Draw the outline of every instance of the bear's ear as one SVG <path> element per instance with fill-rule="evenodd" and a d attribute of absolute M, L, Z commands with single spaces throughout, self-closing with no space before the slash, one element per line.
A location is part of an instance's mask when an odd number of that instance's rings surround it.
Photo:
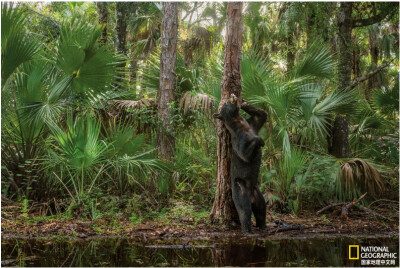
<path fill-rule="evenodd" d="M 214 118 L 218 119 L 223 120 L 223 117 L 219 114 L 213 114 L 213 118 Z"/>

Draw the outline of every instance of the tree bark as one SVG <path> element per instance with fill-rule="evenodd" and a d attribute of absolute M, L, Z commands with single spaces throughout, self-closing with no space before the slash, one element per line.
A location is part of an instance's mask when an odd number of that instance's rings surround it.
<path fill-rule="evenodd" d="M 242 9 L 243 3 L 239 2 L 229 2 L 227 8 L 227 23 L 225 41 L 225 53 L 223 74 L 221 86 L 221 101 L 219 107 L 219 112 L 223 105 L 229 98 L 230 94 L 235 94 L 238 98 L 238 104 L 241 105 L 241 60 L 242 38 Z M 238 219 L 237 212 L 232 199 L 230 172 L 231 158 L 232 150 L 231 146 L 230 135 L 228 131 L 221 120 L 216 120 L 217 146 L 217 187 L 214 201 L 210 217 L 210 219 L 214 222 L 221 218 L 226 225 L 230 225 L 234 219 Z"/>
<path fill-rule="evenodd" d="M 339 75 L 338 90 L 345 90 L 351 85 L 352 59 L 352 35 L 351 37 L 352 29 L 352 2 L 341 2 L 337 17 L 338 21 L 339 36 L 338 40 L 339 58 Z M 345 158 L 350 156 L 350 149 L 348 133 L 349 133 L 349 123 L 348 118 L 344 115 L 337 115 L 333 127 L 330 138 L 328 148 L 329 153 L 338 158 Z"/>
<path fill-rule="evenodd" d="M 125 55 L 127 54 L 126 44 L 127 26 L 127 18 L 128 12 L 127 8 L 130 3 L 120 2 L 116 2 L 116 31 L 115 46 L 115 50 L 119 53 Z M 126 61 L 124 60 L 117 67 L 122 71 L 118 75 L 116 79 L 115 88 L 121 88 L 122 84 L 125 83 L 125 73 Z"/>
<path fill-rule="evenodd" d="M 108 13 L 107 2 L 96 2 L 96 5 L 99 19 L 98 17 L 98 19 L 99 25 L 104 26 L 103 31 L 101 35 L 100 42 L 103 46 L 104 45 L 107 43 L 107 23 Z"/>
<path fill-rule="evenodd" d="M 333 128 L 332 135 L 332 142 L 329 153 L 339 158 L 346 158 L 350 156 L 350 148 L 348 135 L 349 130 L 349 126 L 348 117 L 345 115 L 340 114 L 336 116 Z"/>
<path fill-rule="evenodd" d="M 116 36 L 115 47 L 118 52 L 125 54 L 127 53 L 126 46 L 127 23 L 127 6 L 129 3 L 120 2 L 116 2 Z"/>
<path fill-rule="evenodd" d="M 160 121 L 156 135 L 156 146 L 161 159 L 172 160 L 174 155 L 175 141 L 173 133 L 173 124 L 171 121 L 173 111 L 169 105 L 174 101 L 175 75 L 175 70 L 177 55 L 178 20 L 178 2 L 164 2 L 162 9 L 163 17 L 162 22 L 161 45 L 160 68 L 160 82 L 157 97 L 158 116 Z"/>

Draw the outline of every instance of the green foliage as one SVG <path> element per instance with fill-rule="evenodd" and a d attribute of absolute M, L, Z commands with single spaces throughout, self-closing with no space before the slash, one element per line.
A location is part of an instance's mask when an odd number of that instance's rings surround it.
<path fill-rule="evenodd" d="M 94 219 L 109 218 L 113 224 L 123 214 L 135 225 L 150 218 L 169 221 L 183 215 L 194 218 L 196 222 L 205 218 L 215 192 L 216 162 L 216 138 L 214 121 L 207 116 L 219 105 L 224 61 L 224 41 L 222 34 L 225 24 L 227 3 L 204 3 L 204 10 L 195 17 L 190 14 L 193 3 L 180 4 L 188 13 L 187 18 L 180 22 L 176 69 L 175 101 L 168 106 L 173 112 L 171 127 L 167 131 L 175 137 L 176 152 L 173 162 L 169 163 L 157 159 L 154 137 L 159 123 L 155 106 L 160 74 L 160 45 L 162 12 L 158 3 L 127 3 L 125 7 L 133 11 L 128 17 L 127 55 L 117 55 L 111 45 L 115 35 L 115 4 L 108 4 L 108 44 L 104 46 L 98 42 L 103 28 L 97 25 L 96 5 L 92 3 L 69 3 L 56 2 L 45 5 L 2 3 L 2 111 L 2 194 L 22 202 L 27 214 L 30 201 L 65 199 L 64 216 Z M 296 213 L 342 199 L 347 201 L 359 196 L 365 190 L 384 194 L 389 191 L 385 186 L 389 183 L 394 190 L 398 188 L 397 168 L 398 164 L 398 84 L 397 59 L 366 83 L 359 84 L 354 90 L 337 91 L 337 48 L 331 46 L 337 33 L 337 24 L 333 23 L 336 5 L 331 3 L 271 3 L 249 3 L 243 13 L 244 30 L 241 69 L 243 99 L 268 112 L 268 121 L 259 134 L 264 140 L 261 190 L 268 193 L 270 203 L 278 203 L 278 208 Z M 354 53 L 353 76 L 366 74 L 398 54 L 398 12 L 394 11 L 379 24 L 354 28 L 351 47 Z M 327 154 L 327 136 L 331 134 L 333 119 L 338 113 L 347 115 L 350 121 L 350 140 L 352 156 L 368 160 L 339 160 Z M 368 18 L 371 4 L 354 3 L 353 18 Z M 127 57 L 137 67 L 128 86 L 126 62 Z M 374 5 L 378 13 L 390 8 L 390 4 Z M 371 163 L 384 175 L 378 180 Z M 292 53 L 294 62 L 288 62 L 288 52 Z M 348 177 L 340 176 L 346 166 Z M 374 48 L 376 59 L 369 55 Z M 125 105 L 115 105 L 119 101 Z"/>
<path fill-rule="evenodd" d="M 6 84 L 7 80 L 14 71 L 23 63 L 31 60 L 40 49 L 40 44 L 38 39 L 32 35 L 26 33 L 24 26 L 26 19 L 26 14 L 18 7 L 13 7 L 10 3 L 2 2 L 1 21 L 2 25 L 1 30 L 2 34 L 1 35 L 2 42 L 1 43 L 1 68 L 2 90 Z"/>
<path fill-rule="evenodd" d="M 374 107 L 376 107 L 382 114 L 390 117 L 391 118 L 395 118 L 396 114 L 397 116 L 399 112 L 399 75 L 398 75 L 394 78 L 394 82 L 391 88 L 386 88 L 382 90 L 375 90 L 373 93 L 372 100 Z"/>

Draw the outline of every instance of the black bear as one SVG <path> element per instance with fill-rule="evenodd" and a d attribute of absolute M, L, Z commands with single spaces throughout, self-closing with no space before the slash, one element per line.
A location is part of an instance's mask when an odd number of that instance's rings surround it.
<path fill-rule="evenodd" d="M 258 136 L 258 132 L 265 122 L 267 118 L 266 112 L 243 102 L 241 108 L 251 116 L 247 119 L 240 116 L 236 96 L 231 93 L 230 100 L 223 105 L 219 114 L 215 114 L 214 117 L 223 121 L 231 135 L 232 151 L 232 161 L 230 170 L 232 195 L 235 206 L 238 212 L 241 225 L 242 232 L 251 233 L 251 213 L 254 213 L 256 220 L 256 226 L 262 229 L 265 229 L 266 211 L 266 206 L 264 198 L 258 188 L 258 178 L 261 162 L 261 147 L 264 146 L 264 141 Z"/>

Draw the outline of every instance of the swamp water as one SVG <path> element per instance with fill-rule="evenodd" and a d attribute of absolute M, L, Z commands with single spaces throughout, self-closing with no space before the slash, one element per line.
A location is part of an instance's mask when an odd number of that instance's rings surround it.
<path fill-rule="evenodd" d="M 218 239 L 214 242 L 197 240 L 165 240 L 141 242 L 133 240 L 117 238 L 100 238 L 85 240 L 7 239 L 2 240 L 1 256 L 2 266 L 51 266 L 55 267 L 62 266 L 126 266 L 310 266 L 361 266 L 361 260 L 349 260 L 349 245 L 372 246 L 387 246 L 390 252 L 397 252 L 397 258 L 394 265 L 377 265 L 381 266 L 399 266 L 398 254 L 399 250 L 399 238 L 395 238 L 370 238 L 366 239 L 352 238 L 344 238 L 320 239 L 314 238 L 295 240 L 290 239 L 280 240 L 267 240 L 263 238 Z"/>

